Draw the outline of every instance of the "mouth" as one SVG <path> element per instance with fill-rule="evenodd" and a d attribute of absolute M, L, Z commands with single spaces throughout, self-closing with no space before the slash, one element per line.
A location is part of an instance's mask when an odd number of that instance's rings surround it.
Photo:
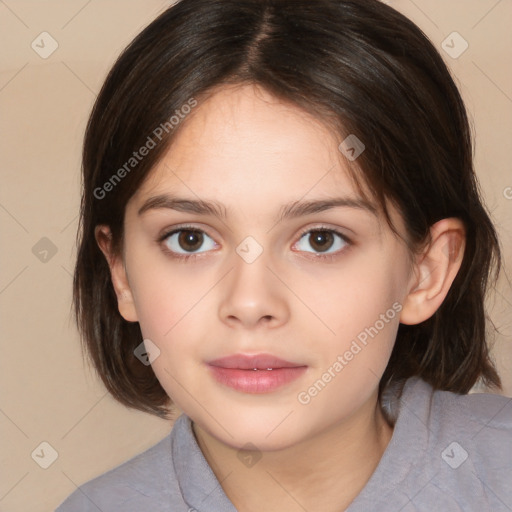
<path fill-rule="evenodd" d="M 207 363 L 213 376 L 218 382 L 235 390 L 247 393 L 269 393 L 299 378 L 307 370 L 307 365 L 284 360 L 268 354 L 249 355 L 238 354 L 214 360 Z"/>
<path fill-rule="evenodd" d="M 284 368 L 290 368 L 303 367 L 305 365 L 284 360 L 272 355 L 264 354 L 258 354 L 253 356 L 240 354 L 236 354 L 231 356 L 225 357 L 211 361 L 208 364 L 212 366 L 229 369 L 254 370 L 270 370 Z"/>

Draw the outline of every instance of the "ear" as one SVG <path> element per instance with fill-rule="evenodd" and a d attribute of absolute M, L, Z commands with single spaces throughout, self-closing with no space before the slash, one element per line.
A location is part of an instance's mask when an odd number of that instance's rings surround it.
<path fill-rule="evenodd" d="M 401 323 L 411 325 L 417 324 L 426 320 L 432 316 L 442 304 L 461 266 L 465 245 L 465 228 L 461 220 L 456 218 L 447 218 L 439 221 L 430 228 L 431 241 L 422 253 L 417 256 L 410 283 L 410 292 L 404 300 L 400 318 Z"/>
<path fill-rule="evenodd" d="M 118 305 L 118 309 L 122 317 L 126 320 L 132 322 L 137 322 L 138 320 L 132 293 L 128 280 L 123 258 L 114 254 L 112 247 L 112 235 L 109 227 L 105 225 L 98 225 L 95 229 L 95 237 L 99 247 L 107 260 L 110 270 L 112 283 L 117 297 Z"/>

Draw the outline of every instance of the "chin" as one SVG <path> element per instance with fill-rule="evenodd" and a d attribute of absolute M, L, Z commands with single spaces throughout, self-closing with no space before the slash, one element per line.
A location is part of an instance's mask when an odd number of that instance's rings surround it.
<path fill-rule="evenodd" d="M 218 440 L 234 449 L 245 449 L 249 442 L 261 451 L 275 451 L 288 448 L 300 442 L 305 433 L 305 424 L 296 417 L 292 410 L 266 415 L 260 411 L 254 410 L 254 414 L 245 415 L 241 413 L 235 417 L 225 417 L 221 420 L 218 415 L 214 415 L 226 429 L 225 431 L 221 426 L 207 418 L 206 429 L 203 422 L 197 422 L 205 430 Z"/>

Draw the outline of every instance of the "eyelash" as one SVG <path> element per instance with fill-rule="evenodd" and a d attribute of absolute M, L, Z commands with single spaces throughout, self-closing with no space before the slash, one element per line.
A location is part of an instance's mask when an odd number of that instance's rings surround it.
<path fill-rule="evenodd" d="M 324 232 L 328 232 L 338 236 L 347 244 L 347 247 L 340 250 L 332 254 L 312 253 L 312 256 L 307 256 L 308 258 L 316 260 L 320 259 L 324 261 L 333 261 L 343 253 L 349 247 L 354 243 L 344 234 L 335 229 L 324 226 L 318 226 L 318 227 L 306 229 L 300 233 L 299 240 L 306 234 L 319 231 Z M 190 225 L 183 225 L 172 229 L 171 231 L 166 232 L 157 239 L 157 243 L 161 244 L 174 234 L 183 231 L 192 231 L 201 233 L 210 236 L 205 231 Z M 165 247 L 162 249 L 173 258 L 185 262 L 201 257 L 202 253 L 179 254 L 172 251 Z"/>

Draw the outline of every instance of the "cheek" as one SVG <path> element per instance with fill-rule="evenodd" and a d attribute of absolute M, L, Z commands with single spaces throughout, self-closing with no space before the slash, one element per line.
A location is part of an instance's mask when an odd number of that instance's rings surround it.
<path fill-rule="evenodd" d="M 186 389 L 195 396 L 200 396 L 200 389 L 195 389 L 188 376 L 194 371 L 194 364 L 201 360 L 200 345 L 195 341 L 204 339 L 204 323 L 210 303 L 205 295 L 211 287 L 208 277 L 195 272 L 188 272 L 177 264 L 156 258 L 150 263 L 139 257 L 137 266 L 132 273 L 133 281 L 132 287 L 141 330 L 144 339 L 148 339 L 157 346 L 160 352 L 158 357 L 151 364 L 155 374 L 167 393 L 180 408 L 186 405 L 188 394 L 183 391 L 182 383 L 186 383 Z"/>
<path fill-rule="evenodd" d="M 340 378 L 333 379 L 339 384 L 332 385 L 331 390 L 341 390 L 347 382 L 356 389 L 369 381 L 373 382 L 380 378 L 386 366 L 395 342 L 402 307 L 401 303 L 407 281 L 407 256 L 404 251 L 373 251 L 367 254 L 361 254 L 325 281 L 324 293 L 318 292 L 311 296 L 312 303 L 319 316 L 332 332 L 325 336 L 324 352 L 318 361 L 319 367 L 318 376 L 322 379 L 322 373 L 329 369 Z"/>
<path fill-rule="evenodd" d="M 151 250 L 135 250 L 130 253 L 128 262 L 130 285 L 133 295 L 141 329 L 144 337 L 164 341 L 182 324 L 189 322 L 190 318 L 206 293 L 214 285 L 213 278 L 208 272 L 202 272 L 195 264 L 192 271 L 192 266 L 174 261 L 162 252 Z"/>
<path fill-rule="evenodd" d="M 407 264 L 406 257 L 399 251 L 380 251 L 361 255 L 349 261 L 346 266 L 341 265 L 338 270 L 323 278 L 323 286 L 310 296 L 315 309 L 336 334 L 345 338 L 355 336 L 361 331 L 377 322 L 381 316 L 387 314 L 386 319 L 398 325 L 398 316 L 395 311 L 400 308 L 400 303 L 403 299 L 407 281 Z M 315 290 L 312 282 L 308 285 Z"/>

